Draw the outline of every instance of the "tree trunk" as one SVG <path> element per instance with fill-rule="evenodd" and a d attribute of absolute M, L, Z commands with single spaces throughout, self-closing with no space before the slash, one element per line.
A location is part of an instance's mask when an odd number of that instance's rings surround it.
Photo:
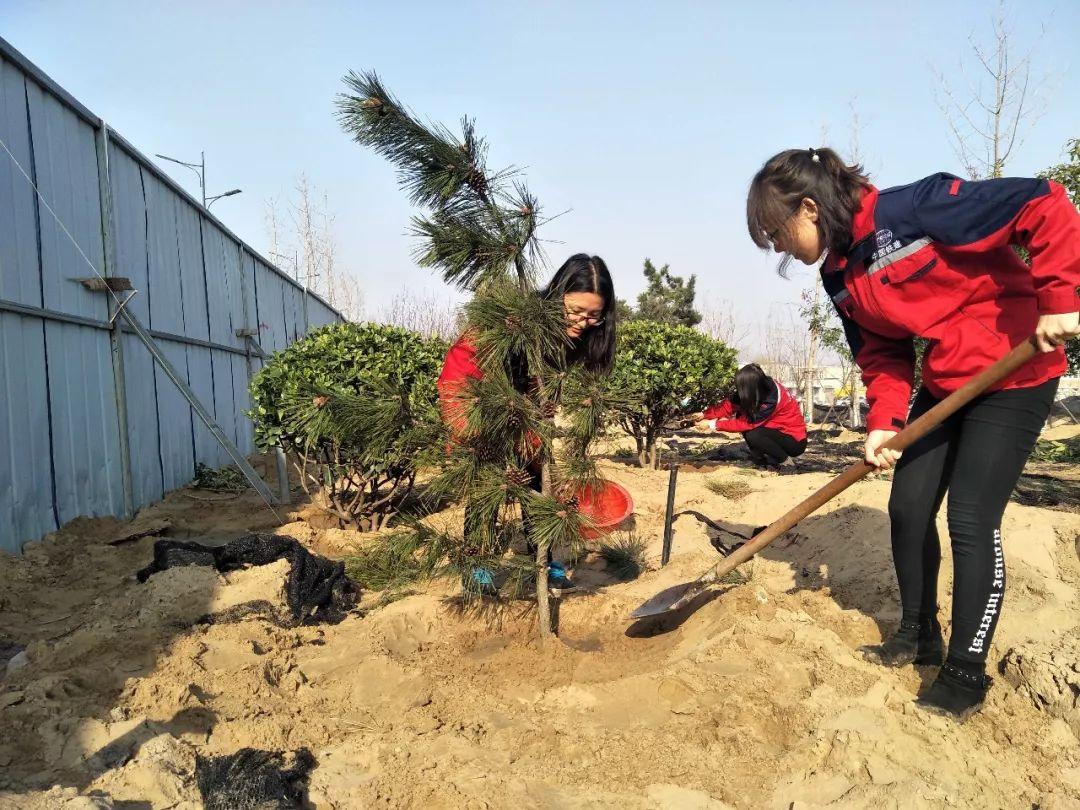
<path fill-rule="evenodd" d="M 538 610 L 540 634 L 542 641 L 546 641 L 551 635 L 551 616 L 549 603 L 548 582 L 548 567 L 547 558 L 548 546 L 546 542 L 538 542 L 536 553 L 537 576 L 536 587 L 537 606 Z M 541 480 L 542 488 L 542 494 L 550 497 L 552 493 L 552 461 L 546 457 L 542 464 Z"/>
<path fill-rule="evenodd" d="M 853 428 L 858 428 L 860 425 L 861 413 L 860 408 L 858 371 L 853 368 L 850 379 L 851 381 L 849 386 L 851 407 L 851 423 Z"/>
<path fill-rule="evenodd" d="M 806 410 L 806 424 L 812 424 L 814 416 L 814 381 L 816 374 L 816 360 L 818 337 L 817 331 L 812 329 L 809 334 L 809 340 L 805 386 Z M 821 285 L 821 281 L 819 277 L 814 286 L 813 307 L 817 310 L 819 298 L 819 292 Z"/>

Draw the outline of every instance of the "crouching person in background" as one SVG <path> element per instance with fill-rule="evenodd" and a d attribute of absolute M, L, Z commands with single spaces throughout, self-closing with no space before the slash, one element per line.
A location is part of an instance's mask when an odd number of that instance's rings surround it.
<path fill-rule="evenodd" d="M 785 387 L 770 377 L 756 364 L 748 364 L 737 372 L 732 392 L 724 401 L 707 409 L 696 418 L 698 428 L 714 432 L 741 433 L 749 449 L 751 458 L 760 467 L 780 468 L 787 460 L 802 455 L 806 448 L 807 438 L 806 425 L 798 402 Z"/>

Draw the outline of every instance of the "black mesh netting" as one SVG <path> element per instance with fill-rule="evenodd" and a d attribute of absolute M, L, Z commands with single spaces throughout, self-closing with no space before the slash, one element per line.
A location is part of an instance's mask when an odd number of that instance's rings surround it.
<path fill-rule="evenodd" d="M 316 764 L 314 756 L 305 747 L 293 752 L 269 752 L 245 747 L 233 754 L 219 757 L 196 757 L 196 777 L 199 790 L 206 810 L 292 810 L 305 806 L 304 799 L 307 777 Z"/>
<path fill-rule="evenodd" d="M 192 565 L 214 566 L 219 572 L 228 572 L 250 565 L 266 565 L 283 558 L 289 560 L 291 566 L 285 589 L 288 606 L 294 623 L 340 622 L 357 603 L 360 588 L 345 574 L 344 563 L 312 554 L 293 538 L 273 535 L 251 534 L 218 547 L 205 546 L 198 543 L 172 540 L 155 541 L 153 562 L 137 573 L 138 580 L 143 583 L 153 574 L 174 567 Z"/>

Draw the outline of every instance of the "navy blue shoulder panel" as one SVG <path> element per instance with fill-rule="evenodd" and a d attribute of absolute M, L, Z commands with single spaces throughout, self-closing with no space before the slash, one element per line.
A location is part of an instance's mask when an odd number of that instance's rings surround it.
<path fill-rule="evenodd" d="M 915 200 L 921 184 L 926 180 L 915 183 L 880 190 L 874 210 L 874 232 L 869 235 L 858 256 L 852 256 L 850 260 L 862 260 L 865 264 L 869 264 L 928 236 L 919 217 Z M 935 178 L 952 179 L 949 175 L 936 175 Z"/>
<path fill-rule="evenodd" d="M 974 243 L 999 231 L 1014 219 L 1028 202 L 1051 193 L 1048 181 L 1029 178 L 999 178 L 977 181 L 966 181 L 947 174 L 936 174 L 905 188 L 910 190 L 911 217 L 922 228 L 927 236 L 946 246 L 960 246 Z"/>
<path fill-rule="evenodd" d="M 747 417 L 751 423 L 756 423 L 764 421 L 771 417 L 777 407 L 779 399 L 779 392 L 777 388 L 777 383 L 773 380 L 772 387 L 770 392 L 759 405 L 757 415 Z"/>

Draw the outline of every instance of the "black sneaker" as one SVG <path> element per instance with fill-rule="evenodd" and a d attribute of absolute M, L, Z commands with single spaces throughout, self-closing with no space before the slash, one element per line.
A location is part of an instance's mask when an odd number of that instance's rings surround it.
<path fill-rule="evenodd" d="M 896 634 L 880 645 L 866 645 L 859 648 L 867 661 L 889 667 L 899 667 L 908 664 L 940 666 L 944 659 L 944 646 L 940 625 L 935 617 L 915 622 L 902 622 Z"/>
<path fill-rule="evenodd" d="M 923 696 L 915 701 L 916 706 L 931 713 L 951 718 L 963 722 L 980 709 L 984 703 L 986 695 L 993 682 L 992 678 L 984 673 L 967 672 L 947 661 L 942 667 L 936 679 Z"/>

